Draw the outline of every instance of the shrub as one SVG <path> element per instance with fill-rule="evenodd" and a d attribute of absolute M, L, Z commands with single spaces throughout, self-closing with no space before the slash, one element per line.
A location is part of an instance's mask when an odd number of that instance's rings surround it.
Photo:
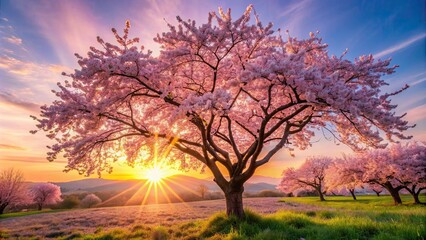
<path fill-rule="evenodd" d="M 95 206 L 100 203 L 103 201 L 99 198 L 99 197 L 94 194 L 89 194 L 85 197 L 84 197 L 80 204 L 81 207 L 85 208 L 89 208 Z"/>
<path fill-rule="evenodd" d="M 151 236 L 153 240 L 164 240 L 168 239 L 169 234 L 168 233 L 166 229 L 162 227 L 158 227 L 153 231 Z"/>
<path fill-rule="evenodd" d="M 80 205 L 80 201 L 78 197 L 79 196 L 73 195 L 67 195 L 63 196 L 63 201 L 59 204 L 53 208 L 62 209 L 70 209 L 75 208 Z"/>

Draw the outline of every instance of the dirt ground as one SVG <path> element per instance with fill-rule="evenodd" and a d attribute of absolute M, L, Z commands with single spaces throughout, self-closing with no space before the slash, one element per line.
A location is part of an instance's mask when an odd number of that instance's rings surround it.
<path fill-rule="evenodd" d="M 106 228 L 131 226 L 136 224 L 147 225 L 156 225 L 169 226 L 177 223 L 200 219 L 206 219 L 214 213 L 225 209 L 225 203 L 223 199 L 217 200 L 183 203 L 164 204 L 137 206 L 115 207 L 87 209 L 80 209 L 68 211 L 52 213 L 46 213 L 21 217 L 9 218 L 0 221 L 0 229 L 7 231 L 9 236 L 13 238 L 26 237 L 45 237 L 60 231 L 64 233 L 79 232 L 92 233 L 99 227 Z M 273 213 L 280 210 L 311 210 L 309 206 L 291 203 L 279 202 L 279 198 L 248 198 L 243 200 L 246 207 L 259 213 Z"/>

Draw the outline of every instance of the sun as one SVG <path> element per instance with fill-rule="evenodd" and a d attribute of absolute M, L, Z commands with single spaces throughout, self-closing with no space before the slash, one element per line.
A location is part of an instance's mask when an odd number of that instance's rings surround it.
<path fill-rule="evenodd" d="M 146 177 L 148 181 L 155 183 L 161 182 L 160 181 L 164 178 L 165 178 L 167 174 L 166 174 L 165 170 L 159 167 L 153 167 L 151 168 L 146 170 L 145 177 Z"/>

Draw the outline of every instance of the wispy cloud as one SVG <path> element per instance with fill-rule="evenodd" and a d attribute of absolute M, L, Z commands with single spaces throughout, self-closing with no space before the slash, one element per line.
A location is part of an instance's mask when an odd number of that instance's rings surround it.
<path fill-rule="evenodd" d="M 21 45 L 22 43 L 22 39 L 18 37 L 14 36 L 9 36 L 11 37 L 3 37 L 4 40 L 9 43 L 16 45 Z"/>
<path fill-rule="evenodd" d="M 426 38 L 426 33 L 422 33 L 422 34 L 417 35 L 406 40 L 382 51 L 375 54 L 374 55 L 375 58 L 380 58 L 387 55 L 391 54 L 400 50 L 408 47 L 414 43 L 425 38 Z"/>
<path fill-rule="evenodd" d="M 99 23 L 87 3 L 82 1 L 48 1 L 48 3 L 41 4 L 38 2 L 16 1 L 15 5 L 19 9 L 34 23 L 36 27 L 35 31 L 37 31 L 46 39 L 54 50 L 54 54 L 59 58 L 62 65 L 71 66 L 75 66 L 77 62 L 73 53 L 78 53 L 82 54 L 86 53 L 91 45 L 96 45 L 96 35 L 105 36 L 110 30 L 110 26 L 105 26 Z"/>
<path fill-rule="evenodd" d="M 21 60 L 8 55 L 4 55 L 0 57 L 0 70 L 3 69 L 11 74 L 23 77 L 26 76 L 32 76 L 23 80 L 28 81 L 35 81 L 52 82 L 57 82 L 57 78 L 59 77 L 61 72 L 66 71 L 70 71 L 70 68 L 61 65 L 49 64 L 43 64 L 27 61 Z M 56 80 L 51 79 L 55 78 Z"/>
<path fill-rule="evenodd" d="M 409 79 L 409 84 L 411 87 L 419 84 L 425 81 L 426 81 L 426 71 L 424 71 L 415 75 L 410 78 Z"/>
<path fill-rule="evenodd" d="M 48 163 L 48 160 L 46 158 L 42 157 L 24 156 L 4 156 L 0 158 L 0 160 L 14 162 L 31 163 L 31 164 L 38 163 L 44 163 L 42 164 Z M 64 160 L 63 160 L 55 160 L 54 163 L 59 163 L 63 164 L 68 162 Z"/>
<path fill-rule="evenodd" d="M 425 104 L 418 106 L 409 110 L 407 113 L 407 117 L 406 117 L 410 122 L 414 123 L 418 122 L 423 121 L 426 119 L 426 104 Z"/>
<path fill-rule="evenodd" d="M 303 33 L 299 32 L 303 29 L 301 26 L 309 13 L 311 9 L 309 6 L 312 2 L 311 0 L 301 0 L 299 1 L 295 1 L 287 6 L 285 10 L 279 15 L 279 18 L 283 18 L 284 20 L 284 28 L 289 31 L 290 35 L 294 36 L 295 35 L 299 35 Z"/>
<path fill-rule="evenodd" d="M 290 15 L 294 15 L 298 13 L 304 9 L 308 1 L 309 0 L 303 0 L 301 1 L 297 1 L 292 4 L 291 4 L 281 13 L 279 17 L 289 17 Z"/>
<path fill-rule="evenodd" d="M 40 106 L 31 102 L 27 102 L 22 100 L 15 96 L 9 93 L 4 92 L 0 92 L 0 102 L 6 103 L 6 105 L 10 105 L 22 108 L 28 110 L 32 112 L 39 112 L 40 110 Z"/>
<path fill-rule="evenodd" d="M 0 149 L 14 150 L 18 150 L 21 151 L 26 149 L 24 148 L 19 146 L 4 144 L 0 144 Z"/>

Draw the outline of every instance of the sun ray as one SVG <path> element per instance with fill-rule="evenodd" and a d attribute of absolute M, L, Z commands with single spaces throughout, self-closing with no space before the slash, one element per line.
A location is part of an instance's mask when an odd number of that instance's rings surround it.
<path fill-rule="evenodd" d="M 145 205 L 147 199 L 150 194 L 149 194 L 153 185 L 153 182 L 149 182 L 149 185 L 143 200 L 141 204 L 141 205 Z"/>
<path fill-rule="evenodd" d="M 177 198 L 177 199 L 183 203 L 184 203 L 184 205 L 190 208 L 190 206 L 176 193 L 171 187 L 166 184 L 163 185 Z"/>
<path fill-rule="evenodd" d="M 172 203 L 170 197 L 169 197 L 167 192 L 164 189 L 163 185 L 166 184 L 168 184 L 163 181 L 164 180 L 160 180 L 158 185 L 160 190 L 163 194 L 170 205 Z"/>
<path fill-rule="evenodd" d="M 121 192 L 108 199 L 100 204 L 101 205 L 103 205 L 114 200 L 119 197 L 133 190 L 141 185 L 142 185 L 142 183 L 138 183 L 133 186 L 125 190 L 124 190 Z"/>
<path fill-rule="evenodd" d="M 179 186 L 192 193 L 196 195 L 201 197 L 201 194 L 190 188 L 182 184 L 177 182 L 178 181 L 174 181 L 170 179 L 165 179 L 167 178 L 163 179 L 168 182 Z"/>
<path fill-rule="evenodd" d="M 179 139 L 178 137 L 174 137 L 171 142 L 167 147 L 163 153 L 162 154 L 161 159 L 165 159 L 169 154 L 171 150 L 176 143 Z"/>
<path fill-rule="evenodd" d="M 149 181 L 145 181 L 145 183 L 135 192 L 136 193 L 132 195 L 132 197 L 127 200 L 125 204 L 126 205 L 130 203 L 132 203 L 130 202 L 140 194 L 142 193 L 142 192 L 149 183 Z"/>
<path fill-rule="evenodd" d="M 155 203 L 158 204 L 158 181 L 153 183 L 154 185 L 154 191 Z"/>

